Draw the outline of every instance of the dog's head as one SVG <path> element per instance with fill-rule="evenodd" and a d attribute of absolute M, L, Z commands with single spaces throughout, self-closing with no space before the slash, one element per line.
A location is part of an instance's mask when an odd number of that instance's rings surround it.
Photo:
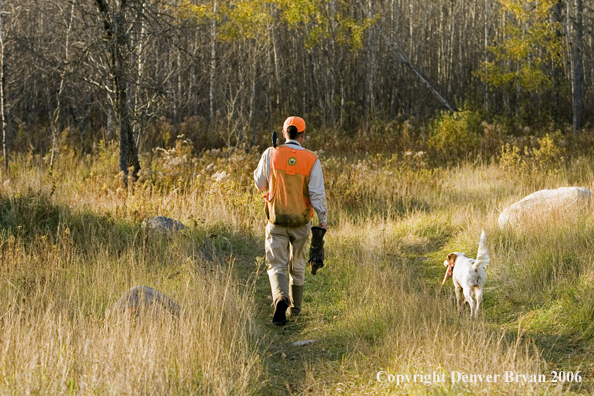
<path fill-rule="evenodd" d="M 450 265 L 452 265 L 453 266 L 458 256 L 458 254 L 456 253 L 452 253 L 448 254 L 447 258 L 444 262 L 444 266 L 447 267 Z"/>

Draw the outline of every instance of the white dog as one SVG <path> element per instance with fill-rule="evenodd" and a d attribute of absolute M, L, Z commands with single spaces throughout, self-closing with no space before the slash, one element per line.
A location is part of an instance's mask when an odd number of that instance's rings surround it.
<path fill-rule="evenodd" d="M 471 311 L 471 318 L 477 318 L 482 300 L 483 294 L 483 290 L 486 279 L 486 275 L 484 267 L 488 265 L 490 261 L 489 253 L 486 244 L 486 233 L 483 231 L 481 236 L 476 260 L 466 257 L 464 253 L 455 252 L 448 255 L 444 263 L 447 268 L 443 283 L 446 281 L 448 276 L 452 276 L 456 294 L 458 311 L 461 315 L 463 308 L 463 303 L 468 301 Z"/>

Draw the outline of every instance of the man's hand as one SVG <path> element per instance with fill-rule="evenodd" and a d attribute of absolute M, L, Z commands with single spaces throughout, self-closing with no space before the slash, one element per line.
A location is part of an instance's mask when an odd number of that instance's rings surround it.
<path fill-rule="evenodd" d="M 324 229 L 327 229 L 327 224 L 328 223 L 322 222 L 318 224 L 320 225 L 319 226 Z"/>

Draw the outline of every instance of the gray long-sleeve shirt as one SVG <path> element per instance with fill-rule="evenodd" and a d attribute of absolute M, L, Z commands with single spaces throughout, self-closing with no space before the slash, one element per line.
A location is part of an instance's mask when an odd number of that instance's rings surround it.
<path fill-rule="evenodd" d="M 320 160 L 318 158 L 313 166 L 309 176 L 308 189 L 310 201 L 318 217 L 320 223 L 327 223 L 327 217 L 326 201 L 324 183 Z M 270 172 L 271 152 L 272 148 L 268 148 L 262 155 L 257 168 L 254 172 L 254 178 L 256 187 L 260 190 L 267 189 Z M 287 140 L 285 144 L 295 149 L 302 150 L 304 149 L 296 140 Z"/>

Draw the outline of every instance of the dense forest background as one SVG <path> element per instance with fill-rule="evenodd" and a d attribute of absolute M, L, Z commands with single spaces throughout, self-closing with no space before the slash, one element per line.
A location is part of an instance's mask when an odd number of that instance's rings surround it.
<path fill-rule="evenodd" d="M 335 131 L 346 139 L 380 125 L 391 125 L 388 130 L 409 142 L 426 138 L 427 129 L 410 127 L 438 123 L 452 114 L 461 114 L 467 125 L 477 124 L 480 136 L 498 129 L 498 134 L 518 136 L 540 129 L 578 132 L 592 122 L 594 97 L 592 90 L 594 43 L 593 24 L 594 10 L 584 0 L 414 0 L 265 0 L 178 0 L 158 1 L 136 0 L 2 0 L 0 27 L 2 72 L 1 99 L 4 151 L 30 152 L 52 156 L 63 143 L 82 153 L 89 152 L 101 141 L 120 141 L 120 168 L 139 167 L 136 153 L 159 147 L 173 147 L 176 137 L 183 134 L 197 151 L 224 146 L 251 146 L 265 144 L 287 115 L 298 114 L 306 119 L 309 130 Z"/>

